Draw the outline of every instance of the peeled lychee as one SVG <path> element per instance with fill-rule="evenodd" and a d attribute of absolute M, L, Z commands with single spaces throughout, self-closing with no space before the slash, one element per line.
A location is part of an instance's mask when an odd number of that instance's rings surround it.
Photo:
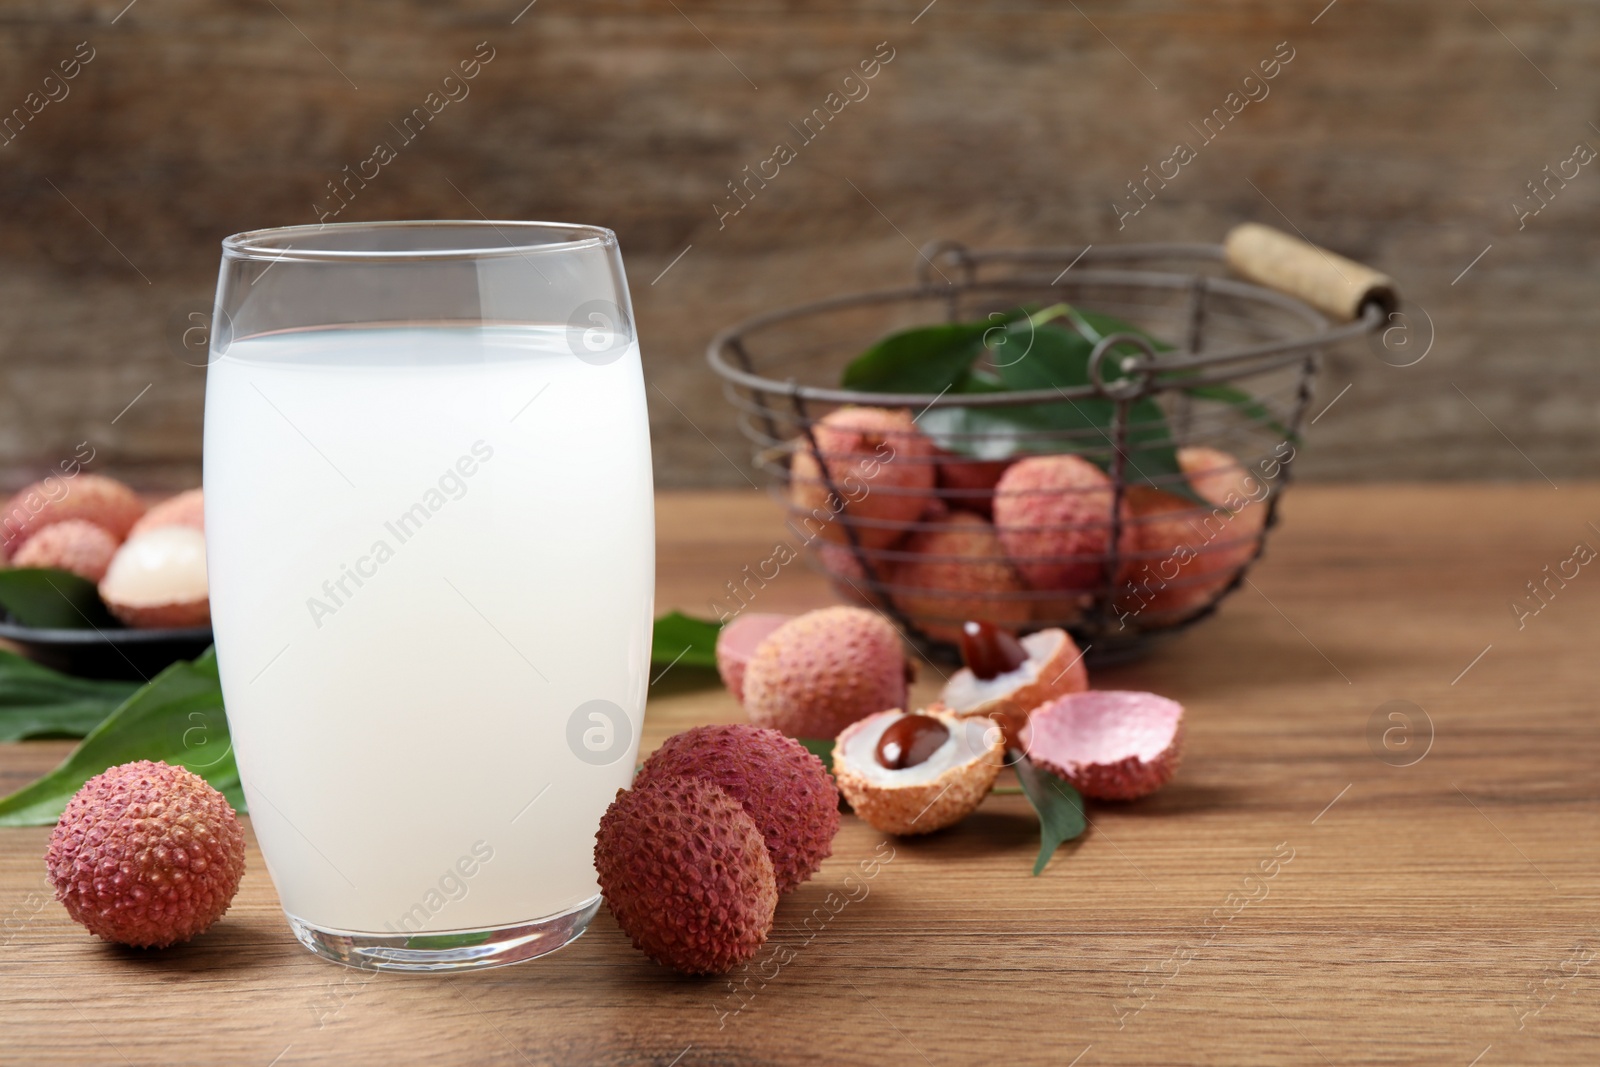
<path fill-rule="evenodd" d="M 913 556 L 892 566 L 888 580 L 894 602 L 932 639 L 953 643 L 959 641 L 963 620 L 979 617 L 1013 631 L 1029 621 L 1031 608 L 1024 585 L 1004 553 L 992 525 L 976 514 L 956 510 L 913 534 L 899 551 Z"/>
<path fill-rule="evenodd" d="M 131 537 L 119 548 L 99 586 L 100 595 L 113 614 L 131 628 L 196 627 L 208 625 L 210 620 L 204 534 L 190 526 L 160 526 Z"/>
<path fill-rule="evenodd" d="M 1176 702 L 1151 693 L 1116 691 L 1086 691 L 1062 697 L 1033 710 L 1023 735 L 1024 750 L 1032 762 L 1065 779 L 1086 797 L 1111 800 L 1135 799 L 1153 793 L 1172 778 L 1182 755 L 1184 707 Z"/>
<path fill-rule="evenodd" d="M 771 858 L 758 827 L 740 804 L 716 786 L 696 778 L 668 777 L 620 792 L 600 821 L 594 856 L 602 894 L 617 923 L 637 947 L 659 963 L 689 974 L 723 973 L 750 959 L 765 941 L 772 926 L 778 895 Z"/>
<path fill-rule="evenodd" d="M 848 724 L 875 712 L 904 705 L 911 667 L 896 629 L 887 619 L 870 610 L 853 607 L 833 607 L 807 613 L 781 626 L 762 642 L 746 668 L 743 683 L 745 709 L 752 722 L 800 738 L 833 738 Z"/>
<path fill-rule="evenodd" d="M 113 479 L 98 475 L 81 473 L 72 478 L 48 478 L 25 488 L 13 496 L 0 517 L 0 546 L 8 557 L 13 555 L 27 539 L 48 526 L 71 519 L 82 519 L 101 527 L 119 541 L 125 538 L 133 525 L 145 512 L 144 502 L 127 486 Z"/>
<path fill-rule="evenodd" d="M 998 537 L 1023 579 L 1035 590 L 1088 590 L 1104 583 L 1104 560 L 1110 545 L 1112 486 L 1105 473 L 1079 456 L 1062 454 L 1027 457 L 1007 467 L 996 488 L 994 515 Z M 1131 540 L 1124 521 L 1121 543 L 1125 552 L 1131 547 Z"/>
<path fill-rule="evenodd" d="M 898 835 L 926 834 L 955 824 L 976 809 L 991 789 L 1003 763 L 1005 742 L 999 725 L 986 719 L 961 719 L 937 705 L 909 715 L 900 709 L 887 710 L 850 725 L 837 737 L 833 751 L 834 772 L 841 790 L 858 816 L 878 830 Z M 942 727 L 942 738 L 938 734 L 908 765 L 904 759 L 884 760 L 887 755 L 901 756 L 901 745 L 885 745 L 886 735 L 906 725 Z"/>
<path fill-rule="evenodd" d="M 13 566 L 21 568 L 54 568 L 68 571 L 97 584 L 104 575 L 118 547 L 117 539 L 109 532 L 85 520 L 71 519 L 41 529 L 23 543 L 12 562 Z"/>
<path fill-rule="evenodd" d="M 808 537 L 816 535 L 841 545 L 849 542 L 845 524 L 852 526 L 859 544 L 869 548 L 882 547 L 899 540 L 932 501 L 935 472 L 932 442 L 918 429 L 908 411 L 849 406 L 831 412 L 812 428 L 821 459 L 804 436 L 797 441 L 790 468 L 790 500 L 795 522 L 804 527 Z M 833 498 L 823 474 L 823 461 L 839 496 Z"/>
<path fill-rule="evenodd" d="M 240 823 L 224 796 L 189 770 L 158 762 L 142 761 L 116 766 L 89 780 L 69 802 L 51 837 L 46 857 L 49 879 L 72 918 L 103 939 L 137 947 L 164 947 L 202 933 L 227 911 L 244 871 L 245 845 Z"/>
<path fill-rule="evenodd" d="M 743 678 L 746 666 L 756 650 L 766 637 L 794 616 L 770 613 L 742 613 L 724 625 L 718 632 L 715 649 L 716 663 L 720 677 L 736 701 L 743 702 Z"/>
<path fill-rule="evenodd" d="M 778 891 L 786 892 L 813 876 L 832 851 L 832 840 L 839 827 L 838 793 L 821 760 L 794 740 L 777 731 L 742 724 L 697 727 L 669 738 L 645 761 L 634 781 L 635 789 L 664 778 L 694 777 L 718 786 L 744 808 L 762 834 L 771 857 Z"/>
<path fill-rule="evenodd" d="M 185 526 L 204 531 L 204 506 L 202 489 L 196 488 L 179 493 L 151 507 L 134 525 L 128 533 L 130 538 L 146 530 L 173 525 Z"/>

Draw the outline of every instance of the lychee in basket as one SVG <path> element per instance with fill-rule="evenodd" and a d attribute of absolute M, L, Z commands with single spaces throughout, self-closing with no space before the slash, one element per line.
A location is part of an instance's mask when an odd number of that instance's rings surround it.
<path fill-rule="evenodd" d="M 981 618 L 1019 633 L 1062 625 L 1095 661 L 1135 655 L 1155 636 L 1197 623 L 1244 580 L 1274 524 L 1301 445 L 1300 432 L 1324 349 L 1383 327 L 1398 301 L 1387 277 L 1262 225 L 1236 227 L 1223 245 L 1157 244 L 1055 249 L 972 249 L 946 241 L 923 250 L 913 285 L 852 294 L 759 315 L 719 333 L 707 352 L 795 537 L 845 600 L 878 606 L 930 655 L 952 656 L 962 621 Z"/>

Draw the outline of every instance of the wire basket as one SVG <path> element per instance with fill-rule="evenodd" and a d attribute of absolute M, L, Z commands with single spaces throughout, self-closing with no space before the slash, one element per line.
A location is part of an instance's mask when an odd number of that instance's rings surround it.
<path fill-rule="evenodd" d="M 1330 346 L 1380 329 L 1398 301 L 1388 278 L 1261 226 L 1236 229 L 1224 245 L 1160 244 L 1045 249 L 971 249 L 948 240 L 924 248 L 910 286 L 850 294 L 755 316 L 716 335 L 707 354 L 775 497 L 789 512 L 788 529 L 844 599 L 882 609 L 928 655 L 951 658 L 962 621 L 979 617 L 1018 632 L 1064 626 L 1094 662 L 1137 656 L 1154 639 L 1210 616 L 1259 556 L 1291 477 L 1320 356 Z M 888 330 L 961 321 L 1062 302 L 1122 319 L 1146 332 L 1103 335 L 1088 358 L 1088 384 L 1061 388 L 979 393 L 883 393 L 834 387 L 845 364 Z M 1021 426 L 1011 417 L 995 432 L 983 413 L 1040 411 L 1056 406 L 1093 407 L 1109 417 Z M 1163 447 L 1179 461 L 1153 474 L 1139 463 Z M 729 590 L 742 602 L 756 592 L 748 581 Z M 867 415 L 835 415 L 848 408 L 878 409 Z"/>

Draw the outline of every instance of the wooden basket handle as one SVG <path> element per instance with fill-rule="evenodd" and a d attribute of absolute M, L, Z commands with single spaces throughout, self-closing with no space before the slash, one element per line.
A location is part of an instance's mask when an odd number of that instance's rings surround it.
<path fill-rule="evenodd" d="M 1271 227 L 1255 223 L 1244 223 L 1233 228 L 1223 241 L 1225 260 L 1236 273 L 1251 281 L 1300 299 L 1338 321 L 1352 321 L 1360 316 L 1367 304 L 1376 304 L 1387 314 L 1396 310 L 1400 301 L 1391 279 L 1384 274 Z"/>

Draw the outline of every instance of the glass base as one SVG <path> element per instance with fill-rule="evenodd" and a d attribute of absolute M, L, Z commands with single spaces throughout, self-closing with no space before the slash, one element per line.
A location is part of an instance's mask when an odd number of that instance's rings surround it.
<path fill-rule="evenodd" d="M 599 908 L 599 895 L 573 909 L 541 920 L 482 929 L 408 934 L 357 933 L 324 929 L 286 913 L 289 924 L 298 940 L 314 953 L 326 959 L 365 970 L 428 972 L 451 972 L 491 968 L 521 962 L 553 952 L 580 937 Z"/>

